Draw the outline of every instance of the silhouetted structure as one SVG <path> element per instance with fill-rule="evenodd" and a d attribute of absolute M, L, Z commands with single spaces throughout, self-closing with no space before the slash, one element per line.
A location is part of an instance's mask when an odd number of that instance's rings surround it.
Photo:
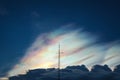
<path fill-rule="evenodd" d="M 58 55 L 58 80 L 62 80 L 59 78 L 61 78 L 60 71 L 60 64 L 61 66 L 60 60 L 60 56 L 61 58 L 60 53 L 61 53 L 60 49 L 60 45 L 59 43 Z"/>
<path fill-rule="evenodd" d="M 65 68 L 60 70 L 61 80 L 120 80 L 120 65 L 116 66 L 114 70 L 112 71 L 107 65 L 101 66 L 103 65 L 97 65 L 93 66 L 93 67 L 90 72 L 87 67 L 84 65 L 80 65 L 82 66 L 68 66 Z M 21 75 L 9 77 L 9 80 L 58 80 L 58 69 L 53 68 L 50 68 L 46 69 L 40 69 L 30 70 L 23 75 Z"/>

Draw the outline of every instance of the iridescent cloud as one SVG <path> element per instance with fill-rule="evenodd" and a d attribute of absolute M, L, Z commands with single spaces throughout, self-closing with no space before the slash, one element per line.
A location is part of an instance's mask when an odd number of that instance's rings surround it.
<path fill-rule="evenodd" d="M 92 35 L 87 32 L 86 32 L 81 29 L 79 30 L 69 29 L 69 27 L 63 26 L 67 28 L 61 28 L 57 30 L 39 35 L 36 39 L 26 51 L 25 56 L 21 59 L 19 63 L 14 66 L 13 69 L 8 72 L 8 76 L 11 76 L 23 73 L 27 72 L 26 71 L 26 70 L 38 68 L 45 68 L 56 67 L 57 69 L 58 53 L 58 46 L 60 42 L 61 48 L 61 68 L 65 67 L 69 65 L 77 65 L 84 64 L 88 66 L 89 67 L 95 64 L 107 64 L 111 66 L 116 65 L 120 63 L 119 59 L 120 57 L 119 52 L 120 54 L 120 48 L 119 50 L 120 45 L 118 43 L 120 42 L 113 43 L 101 44 L 95 43 L 97 42 L 97 38 L 96 37 Z"/>

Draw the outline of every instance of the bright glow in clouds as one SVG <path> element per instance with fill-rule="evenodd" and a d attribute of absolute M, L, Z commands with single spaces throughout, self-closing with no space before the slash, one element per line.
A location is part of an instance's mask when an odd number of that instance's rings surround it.
<path fill-rule="evenodd" d="M 84 64 L 90 67 L 96 64 L 107 64 L 111 67 L 112 67 L 120 63 L 120 47 L 119 42 L 110 43 L 106 44 L 101 44 L 97 43 L 97 39 L 96 37 L 89 34 L 89 33 L 82 30 L 69 30 L 68 31 L 69 27 L 65 27 L 67 28 L 63 28 L 50 32 L 39 35 L 35 41 L 33 43 L 28 49 L 25 54 L 25 56 L 21 59 L 19 63 L 14 66 L 12 70 L 8 72 L 8 76 L 12 76 L 26 72 L 26 70 L 40 68 L 47 68 L 56 67 L 57 69 L 58 53 L 58 48 L 59 42 L 61 45 L 61 66 L 62 68 L 67 66 L 70 65 L 79 65 Z"/>

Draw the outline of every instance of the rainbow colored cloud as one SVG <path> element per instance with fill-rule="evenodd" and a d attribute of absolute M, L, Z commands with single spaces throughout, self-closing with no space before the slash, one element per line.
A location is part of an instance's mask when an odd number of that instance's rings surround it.
<path fill-rule="evenodd" d="M 116 65 L 120 63 L 120 59 L 119 61 L 120 55 L 120 48 L 119 50 L 120 45 L 118 43 L 120 42 L 113 43 L 101 44 L 97 43 L 97 37 L 92 35 L 87 32 L 86 32 L 81 29 L 77 30 L 73 29 L 68 29 L 71 27 L 67 26 L 68 27 L 64 26 L 64 27 L 54 31 L 41 34 L 36 39 L 26 51 L 25 56 L 21 59 L 19 63 L 16 64 L 13 68 L 13 69 L 8 72 L 8 76 L 11 76 L 23 73 L 27 72 L 26 71 L 26 70 L 38 68 L 47 68 L 56 67 L 57 69 L 58 53 L 58 46 L 60 42 L 61 48 L 61 68 L 65 67 L 69 65 L 77 65 L 84 64 L 90 67 L 95 64 L 107 64 L 111 67 L 113 67 L 113 65 Z"/>

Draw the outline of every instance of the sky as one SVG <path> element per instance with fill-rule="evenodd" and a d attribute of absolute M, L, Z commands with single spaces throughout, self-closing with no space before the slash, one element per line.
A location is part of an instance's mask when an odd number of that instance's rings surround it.
<path fill-rule="evenodd" d="M 64 67 L 68 65 L 76 65 L 85 64 L 89 67 L 90 67 L 95 64 L 107 64 L 111 67 L 112 67 L 120 63 L 120 59 L 119 61 L 120 55 L 120 19 L 120 4 L 119 0 L 83 0 L 85 1 L 79 0 L 25 0 L 0 0 L 0 45 L 0 76 L 2 77 L 7 76 L 11 76 L 19 74 L 24 72 L 29 69 L 42 68 L 57 67 L 57 56 L 58 46 L 60 42 L 61 48 L 61 63 L 62 63 L 61 67 Z"/>

